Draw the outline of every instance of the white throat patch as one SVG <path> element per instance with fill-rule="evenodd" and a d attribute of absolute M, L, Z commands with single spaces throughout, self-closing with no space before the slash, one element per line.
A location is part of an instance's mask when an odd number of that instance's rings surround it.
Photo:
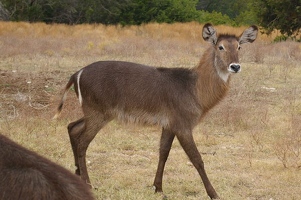
<path fill-rule="evenodd" d="M 227 70 L 227 72 L 222 72 L 218 70 L 217 70 L 219 77 L 225 82 L 227 82 L 229 78 L 230 74 Z"/>
<path fill-rule="evenodd" d="M 221 71 L 217 66 L 217 60 L 215 57 L 214 64 L 215 70 L 216 70 L 220 78 L 225 82 L 227 82 L 230 75 L 230 72 L 228 70 L 225 72 Z"/>

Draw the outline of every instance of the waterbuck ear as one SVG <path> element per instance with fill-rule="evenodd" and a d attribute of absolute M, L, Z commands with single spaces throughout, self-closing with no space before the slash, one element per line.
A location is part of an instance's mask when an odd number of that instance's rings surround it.
<path fill-rule="evenodd" d="M 250 43 L 254 42 L 257 36 L 258 32 L 258 27 L 254 25 L 253 25 L 247 29 L 243 32 L 239 38 L 239 43 L 241 44 L 246 43 Z"/>
<path fill-rule="evenodd" d="M 215 45 L 217 41 L 216 31 L 212 25 L 213 24 L 208 23 L 206 24 L 205 24 L 202 31 L 202 35 L 204 40 L 209 42 Z"/>

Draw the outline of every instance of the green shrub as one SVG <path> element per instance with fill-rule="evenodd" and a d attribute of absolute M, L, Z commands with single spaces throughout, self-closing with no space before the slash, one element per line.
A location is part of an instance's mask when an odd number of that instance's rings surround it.
<path fill-rule="evenodd" d="M 210 13 L 211 12 L 203 11 L 198 11 L 199 13 L 198 22 L 202 23 L 206 23 L 209 22 L 216 25 L 225 24 L 234 26 L 235 25 L 236 25 L 234 21 L 228 16 L 227 15 L 223 15 L 222 13 L 214 11 Z"/>

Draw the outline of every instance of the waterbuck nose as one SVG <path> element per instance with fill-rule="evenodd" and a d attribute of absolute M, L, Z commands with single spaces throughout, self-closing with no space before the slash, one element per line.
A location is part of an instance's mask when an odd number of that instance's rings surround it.
<path fill-rule="evenodd" d="M 231 63 L 233 64 L 230 64 L 230 70 L 235 73 L 239 72 L 240 70 L 240 66 L 241 68 L 240 64 L 235 63 Z"/>

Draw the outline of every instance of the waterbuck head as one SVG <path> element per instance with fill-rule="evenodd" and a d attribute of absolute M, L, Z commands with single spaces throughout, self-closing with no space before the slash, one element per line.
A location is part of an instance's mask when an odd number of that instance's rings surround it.
<path fill-rule="evenodd" d="M 227 34 L 223 34 L 217 35 L 216 31 L 210 23 L 206 23 L 203 28 L 202 35 L 204 40 L 210 42 L 214 47 L 214 67 L 216 68 L 217 72 L 224 81 L 227 81 L 228 77 L 229 77 L 230 73 L 236 73 L 240 72 L 241 68 L 239 62 L 238 53 L 241 48 L 240 44 L 248 43 L 252 43 L 256 39 L 258 31 L 257 27 L 253 25 L 247 29 L 238 37 L 234 35 Z"/>

